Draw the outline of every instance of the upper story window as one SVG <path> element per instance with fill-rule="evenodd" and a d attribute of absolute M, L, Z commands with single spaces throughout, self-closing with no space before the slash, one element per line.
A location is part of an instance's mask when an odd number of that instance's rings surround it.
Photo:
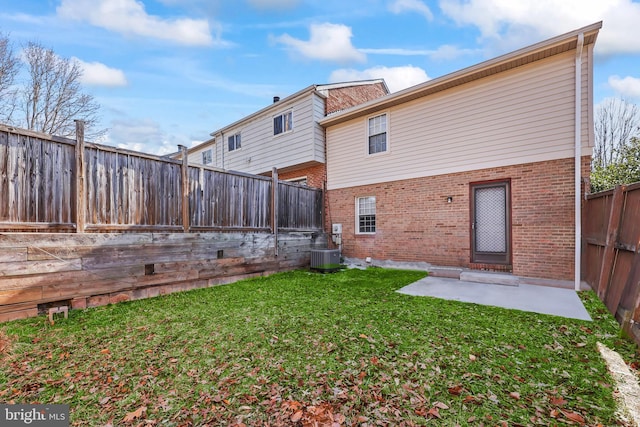
<path fill-rule="evenodd" d="M 356 199 L 356 209 L 357 225 L 358 234 L 375 233 L 376 229 L 376 196 L 370 196 L 368 197 L 360 197 Z"/>
<path fill-rule="evenodd" d="M 228 150 L 231 151 L 241 148 L 241 135 L 242 134 L 238 133 L 228 137 Z"/>
<path fill-rule="evenodd" d="M 368 150 L 369 154 L 373 154 L 387 151 L 387 114 L 382 114 L 368 119 Z"/>
<path fill-rule="evenodd" d="M 293 129 L 292 110 L 287 112 L 279 115 L 273 118 L 273 134 L 278 135 L 285 132 L 291 131 Z"/>
<path fill-rule="evenodd" d="M 212 151 L 213 150 L 209 149 L 202 152 L 202 164 L 204 165 L 211 164 L 212 162 Z"/>

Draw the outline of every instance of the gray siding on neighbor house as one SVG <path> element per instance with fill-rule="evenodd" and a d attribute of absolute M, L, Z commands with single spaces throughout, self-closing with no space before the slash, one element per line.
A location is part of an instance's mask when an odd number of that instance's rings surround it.
<path fill-rule="evenodd" d="M 291 101 L 279 101 L 261 115 L 239 123 L 235 126 L 226 130 L 222 136 L 216 134 L 216 143 L 189 153 L 189 162 L 201 164 L 202 160 L 202 151 L 212 148 L 213 162 L 211 166 L 257 174 L 270 173 L 273 168 L 282 169 L 302 164 L 325 162 L 324 145 L 324 130 L 317 122 L 324 117 L 324 98 L 312 91 Z M 273 117 L 288 111 L 293 111 L 293 131 L 273 136 Z M 237 133 L 241 133 L 241 148 L 232 151 L 228 151 L 228 137 Z"/>
<path fill-rule="evenodd" d="M 575 116 L 575 50 L 564 53 L 409 102 L 326 128 L 328 189 L 341 188 L 517 164 L 573 157 Z M 592 44 L 584 48 L 582 67 L 582 155 L 589 155 L 593 146 L 592 121 L 590 106 L 592 102 Z M 388 152 L 371 155 L 367 154 L 367 118 L 386 112 L 388 127 Z"/>
<path fill-rule="evenodd" d="M 210 145 L 199 147 L 199 149 L 188 153 L 188 164 L 202 164 L 202 155 L 204 151 L 211 150 L 212 152 L 212 163 L 207 166 L 220 167 L 220 162 L 219 155 L 217 152 L 217 144 L 210 144 Z"/>
<path fill-rule="evenodd" d="M 325 117 L 325 99 L 317 94 L 313 94 L 313 112 L 314 122 L 313 135 L 314 143 L 312 147 L 314 159 L 321 163 L 325 163 L 325 130 L 318 122 Z"/>

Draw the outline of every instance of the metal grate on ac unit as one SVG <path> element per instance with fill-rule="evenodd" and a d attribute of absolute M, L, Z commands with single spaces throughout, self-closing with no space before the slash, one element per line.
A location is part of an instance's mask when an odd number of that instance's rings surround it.
<path fill-rule="evenodd" d="M 312 249 L 311 252 L 311 269 L 313 269 L 322 272 L 330 272 L 337 271 L 341 268 L 340 259 L 340 249 Z"/>

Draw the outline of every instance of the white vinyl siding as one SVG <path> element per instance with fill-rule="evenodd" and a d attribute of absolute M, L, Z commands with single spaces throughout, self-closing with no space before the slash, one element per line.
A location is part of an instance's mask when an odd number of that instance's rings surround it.
<path fill-rule="evenodd" d="M 574 131 L 574 76 L 575 52 L 568 52 L 464 85 L 447 90 L 388 109 L 388 132 L 394 137 L 393 152 L 381 157 L 363 155 L 362 146 L 353 142 L 366 140 L 366 127 L 362 126 L 362 117 L 326 128 L 328 189 L 340 188 L 494 167 L 573 157 Z M 590 137 L 589 128 L 588 94 L 591 51 L 588 47 L 583 58 L 583 112 L 582 125 L 583 154 L 589 154 Z"/>
<path fill-rule="evenodd" d="M 258 174 L 269 173 L 274 167 L 281 169 L 297 165 L 312 163 L 320 164 L 325 162 L 324 147 L 324 132 L 317 122 L 324 117 L 324 100 L 312 92 L 291 102 L 280 101 L 277 107 L 247 121 L 238 124 L 238 128 L 242 127 L 242 149 L 229 152 L 226 146 L 226 137 L 239 131 L 235 128 L 225 132 L 224 168 Z M 294 122 L 294 130 L 273 136 L 273 118 L 280 113 L 291 110 Z"/>
<path fill-rule="evenodd" d="M 187 160 L 190 165 L 200 165 L 217 166 L 216 151 L 216 144 L 208 144 L 193 151 L 189 151 Z M 209 159 L 209 155 L 211 159 L 211 163 L 204 163 L 204 161 Z M 208 151 L 212 154 L 207 154 Z"/>

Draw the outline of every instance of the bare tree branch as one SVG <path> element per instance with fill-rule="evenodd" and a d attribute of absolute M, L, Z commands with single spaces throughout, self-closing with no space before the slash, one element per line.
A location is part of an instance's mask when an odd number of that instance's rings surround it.
<path fill-rule="evenodd" d="M 24 50 L 24 57 L 28 70 L 28 78 L 22 90 L 22 106 L 26 128 L 46 133 L 69 137 L 73 136 L 75 132 L 75 119 L 83 120 L 88 130 L 87 137 L 99 137 L 105 130 L 96 132 L 91 130 L 98 122 L 98 115 L 100 107 L 91 95 L 83 93 L 80 81 L 82 74 L 79 64 L 71 60 L 57 56 L 54 51 L 31 41 Z"/>
<path fill-rule="evenodd" d="M 18 57 L 14 55 L 10 41 L 7 35 L 0 33 L 0 122 L 11 123 L 13 113 L 15 109 L 17 90 L 14 85 L 16 76 L 20 69 L 20 65 Z"/>
<path fill-rule="evenodd" d="M 593 159 L 593 166 L 606 167 L 612 164 L 619 162 L 621 154 L 627 146 L 631 143 L 632 138 L 640 136 L 640 109 L 637 105 L 630 103 L 623 99 L 619 98 L 608 98 L 597 109 L 595 115 L 595 143 Z"/>

